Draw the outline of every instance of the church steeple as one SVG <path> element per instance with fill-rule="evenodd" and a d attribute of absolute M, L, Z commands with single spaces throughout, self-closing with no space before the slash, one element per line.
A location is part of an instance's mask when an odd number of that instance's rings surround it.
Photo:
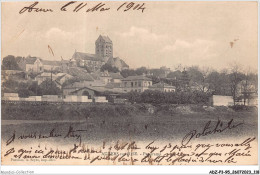
<path fill-rule="evenodd" d="M 109 58 L 113 58 L 113 45 L 112 41 L 108 36 L 104 36 L 100 35 L 96 41 L 95 46 L 96 44 L 95 51 L 96 55 L 104 59 L 104 60 Z"/>

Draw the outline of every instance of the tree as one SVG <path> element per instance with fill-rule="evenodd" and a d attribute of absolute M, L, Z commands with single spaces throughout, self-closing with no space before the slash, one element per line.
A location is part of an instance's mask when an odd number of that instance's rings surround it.
<path fill-rule="evenodd" d="M 202 77 L 202 83 L 201 81 L 202 88 L 202 92 L 204 92 L 208 91 L 209 87 L 208 89 L 209 86 L 207 82 L 207 78 L 211 71 L 208 67 L 204 67 L 201 69 Z"/>
<path fill-rule="evenodd" d="M 231 73 L 229 74 L 230 84 L 231 92 L 233 99 L 234 106 L 236 105 L 236 101 L 238 98 L 238 85 L 240 81 L 242 81 L 243 78 L 241 73 L 240 72 L 241 69 L 239 65 L 235 63 L 231 67 Z"/>
<path fill-rule="evenodd" d="M 62 87 L 64 87 L 68 85 L 72 84 L 76 82 L 80 82 L 81 81 L 79 77 L 73 77 L 73 78 L 66 80 L 62 85 Z"/>
<path fill-rule="evenodd" d="M 119 72 L 118 68 L 117 68 L 113 66 L 110 66 L 112 65 L 105 63 L 107 64 L 105 64 L 99 69 L 103 72 L 104 71 L 112 72 L 116 73 Z"/>
<path fill-rule="evenodd" d="M 21 69 L 18 65 L 16 61 L 16 58 L 14 56 L 10 55 L 5 57 L 4 57 L 2 61 L 2 70 L 21 70 Z"/>
<path fill-rule="evenodd" d="M 196 89 L 194 90 L 198 90 L 203 92 L 207 92 L 209 89 L 209 85 L 207 81 L 207 78 L 210 72 L 210 69 L 207 67 L 203 67 L 201 70 L 200 68 L 196 66 L 189 67 L 187 71 L 190 78 L 190 82 L 191 86 L 195 87 Z"/>
<path fill-rule="evenodd" d="M 139 67 L 141 68 L 137 68 L 135 71 L 136 74 L 139 75 L 147 74 L 147 70 L 148 71 L 146 67 Z"/>
<path fill-rule="evenodd" d="M 155 76 L 160 77 L 164 77 L 165 78 L 166 77 L 165 70 L 161 69 L 150 69 L 150 73 Z"/>
<path fill-rule="evenodd" d="M 160 78 L 156 76 L 152 75 L 149 75 L 151 76 L 147 76 L 152 79 L 152 82 L 153 84 L 158 83 L 160 82 Z"/>
<path fill-rule="evenodd" d="M 9 89 L 13 89 L 13 90 L 17 88 L 19 83 L 17 81 L 10 79 L 7 80 L 2 83 L 2 88 Z"/>
<path fill-rule="evenodd" d="M 141 94 L 141 101 L 145 103 L 157 103 L 155 104 L 163 103 L 165 102 L 165 98 L 164 94 L 166 93 L 160 91 L 152 90 L 146 90 L 142 93 Z"/>
<path fill-rule="evenodd" d="M 230 95 L 228 96 L 232 95 L 231 92 L 230 82 L 230 78 L 228 73 L 227 70 L 225 70 L 225 69 L 221 71 L 220 76 L 221 87 L 220 88 L 221 92 L 220 90 L 220 95 Z"/>
<path fill-rule="evenodd" d="M 56 86 L 55 82 L 48 79 L 44 81 L 40 84 L 39 88 L 40 87 L 42 94 L 43 95 L 60 95 L 62 93 L 60 89 Z"/>
<path fill-rule="evenodd" d="M 33 96 L 37 94 L 33 91 L 32 90 L 30 87 L 30 86 L 35 83 L 30 82 L 21 82 L 20 84 L 19 82 L 18 89 L 18 93 L 20 97 L 24 97 Z"/>
<path fill-rule="evenodd" d="M 126 69 L 121 71 L 121 75 L 125 78 L 129 76 L 133 76 L 137 75 L 135 71 L 136 70 L 130 69 Z"/>
<path fill-rule="evenodd" d="M 28 78 L 32 79 L 36 79 L 34 78 L 42 73 L 38 72 L 40 73 L 34 72 L 29 72 L 28 74 Z"/>
<path fill-rule="evenodd" d="M 190 86 L 189 87 L 190 82 L 190 78 L 187 71 L 184 69 L 184 71 L 182 71 L 182 75 L 179 82 L 178 81 L 178 86 L 179 90 L 184 91 L 188 91 L 188 90 Z"/>
<path fill-rule="evenodd" d="M 25 89 L 18 89 L 18 91 L 19 97 L 26 98 L 30 96 L 31 95 L 35 95 L 33 94 L 29 91 L 30 90 L 23 88 Z"/>
<path fill-rule="evenodd" d="M 249 103 L 250 99 L 252 99 L 252 95 L 257 92 L 256 83 L 257 85 L 257 78 L 256 80 L 254 74 L 250 72 L 250 68 L 248 68 L 244 76 L 244 78 L 241 82 L 240 85 L 242 86 L 238 88 L 240 88 L 241 95 L 242 93 L 243 103 L 245 107 L 247 101 Z"/>
<path fill-rule="evenodd" d="M 182 72 L 178 70 L 177 71 L 171 72 L 167 75 L 167 78 L 170 78 L 179 80 L 181 78 L 182 74 Z"/>
<path fill-rule="evenodd" d="M 194 88 L 196 89 L 194 90 L 200 90 L 198 89 L 202 90 L 203 79 L 203 75 L 199 68 L 197 66 L 193 66 L 189 68 L 188 68 L 186 72 L 188 76 L 190 79 L 190 85 Z M 185 77 L 186 75 L 185 76 L 185 71 L 183 71 L 182 79 L 184 75 Z"/>
<path fill-rule="evenodd" d="M 210 90 L 213 94 L 218 95 L 222 95 L 221 92 L 221 88 L 222 82 L 220 76 L 220 75 L 217 71 L 213 71 L 208 75 L 207 80 L 207 81 L 209 85 L 209 92 Z"/>
<path fill-rule="evenodd" d="M 129 101 L 129 102 L 133 103 L 138 102 L 136 103 L 141 102 L 141 93 L 139 92 L 132 91 L 125 94 L 121 94 L 123 95 L 120 97 L 128 99 Z"/>
<path fill-rule="evenodd" d="M 28 90 L 34 93 L 35 95 L 40 96 L 42 95 L 42 89 L 41 89 L 36 81 L 32 82 L 28 87 Z"/>

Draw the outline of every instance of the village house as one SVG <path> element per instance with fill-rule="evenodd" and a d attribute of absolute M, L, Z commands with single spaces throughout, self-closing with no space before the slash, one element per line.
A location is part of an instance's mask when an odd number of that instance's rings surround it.
<path fill-rule="evenodd" d="M 121 80 L 123 79 L 122 75 L 119 73 L 121 72 L 113 73 L 107 71 L 101 72 L 98 71 L 94 73 L 89 74 L 94 78 L 94 79 L 99 80 L 105 83 L 105 84 L 114 83 L 114 84 L 116 83 L 121 84 Z"/>
<path fill-rule="evenodd" d="M 116 72 L 118 73 L 109 73 L 112 79 L 111 78 L 111 82 L 116 83 L 121 83 L 123 78 L 125 78 L 119 73 L 121 72 Z"/>
<path fill-rule="evenodd" d="M 41 83 L 47 80 L 51 80 L 55 83 L 57 87 L 61 89 L 63 83 L 68 80 L 73 78 L 74 77 L 70 75 L 65 73 L 59 73 L 55 74 L 51 72 L 44 72 L 40 74 L 35 77 L 35 81 L 36 80 L 38 85 L 43 84 Z"/>
<path fill-rule="evenodd" d="M 108 88 L 104 86 L 93 86 L 85 84 L 77 84 L 77 83 L 72 85 L 64 87 L 63 90 L 63 96 L 73 95 L 80 96 L 89 96 L 87 97 L 92 98 L 96 96 L 102 96 L 107 93 L 110 94 L 108 93 L 116 94 L 120 94 L 125 93 L 121 90 L 123 89 Z"/>
<path fill-rule="evenodd" d="M 40 85 L 40 84 L 48 79 L 51 80 L 51 79 L 54 80 L 55 78 L 55 74 L 53 74 L 50 72 L 44 72 L 40 74 L 35 77 L 35 81 L 36 80 L 38 85 Z"/>
<path fill-rule="evenodd" d="M 149 90 L 155 90 L 163 92 L 174 92 L 176 91 L 176 87 L 168 84 L 166 83 L 161 82 L 154 84 L 151 86 L 149 86 Z"/>
<path fill-rule="evenodd" d="M 74 77 L 66 73 L 58 73 L 57 75 L 56 73 L 56 77 L 55 81 L 62 85 L 62 84 L 68 80 L 73 78 Z"/>
<path fill-rule="evenodd" d="M 122 85 L 123 91 L 127 92 L 134 91 L 139 92 L 143 92 L 148 89 L 150 88 L 148 87 L 152 85 L 152 80 L 149 78 L 143 75 L 139 75 L 141 76 L 129 76 L 121 80 L 122 81 Z"/>
<path fill-rule="evenodd" d="M 18 81 L 22 81 L 26 79 L 26 75 L 24 71 L 16 70 L 1 70 L 1 75 L 2 81 L 10 79 Z"/>
<path fill-rule="evenodd" d="M 110 77 L 111 77 L 111 81 L 108 83 L 107 84 L 105 87 L 110 89 L 114 89 L 120 91 L 122 91 L 122 82 L 123 76 L 118 72 L 116 73 L 109 73 Z"/>
<path fill-rule="evenodd" d="M 70 65 L 70 60 L 64 60 L 62 57 L 61 62 L 61 69 L 60 67 L 61 72 L 64 72 L 67 68 L 68 70 L 68 68 Z"/>
<path fill-rule="evenodd" d="M 107 71 L 103 71 L 105 72 L 100 72 L 98 73 L 99 79 L 105 83 L 106 84 L 110 83 L 112 79 L 112 77 L 111 77 L 109 72 Z"/>
<path fill-rule="evenodd" d="M 58 61 L 44 60 L 38 57 L 33 57 L 29 56 L 25 58 L 19 57 L 20 58 L 16 60 L 18 65 L 23 71 L 37 73 L 45 71 L 50 71 L 61 70 L 61 67 L 62 65 L 60 61 Z"/>
<path fill-rule="evenodd" d="M 44 71 L 57 71 L 61 70 L 61 62 L 59 61 L 43 60 L 42 61 Z"/>
<path fill-rule="evenodd" d="M 23 71 L 36 73 L 43 72 L 44 69 L 43 66 L 42 60 L 38 57 L 33 57 L 29 56 L 25 58 L 21 58 L 17 60 L 17 63 L 18 65 Z"/>
<path fill-rule="evenodd" d="M 91 81 L 85 81 L 75 82 L 64 87 L 63 88 L 63 95 L 67 95 L 71 94 L 71 92 L 78 90 L 85 87 L 105 87 L 106 85 L 105 83 L 99 80 L 93 80 Z"/>

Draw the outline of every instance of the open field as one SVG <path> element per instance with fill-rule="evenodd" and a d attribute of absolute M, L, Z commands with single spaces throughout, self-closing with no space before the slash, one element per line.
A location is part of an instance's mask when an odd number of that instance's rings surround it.
<path fill-rule="evenodd" d="M 210 121 L 209 129 L 214 129 L 218 121 L 222 123 L 223 128 L 233 119 L 232 124 L 244 123 L 235 128 L 211 135 L 199 138 L 200 139 L 213 139 L 250 137 L 257 136 L 257 109 L 238 111 L 234 111 L 226 107 L 212 108 L 203 108 L 202 106 L 188 105 L 176 106 L 178 105 L 161 105 L 156 107 L 145 104 L 124 105 L 102 104 L 96 105 L 92 104 L 86 105 L 49 105 L 35 106 L 11 104 L 2 104 L 2 139 L 7 140 L 15 130 L 17 135 L 33 133 L 49 134 L 53 129 L 58 133 L 65 135 L 68 133 L 70 126 L 75 130 L 85 130 L 81 133 L 83 141 L 100 142 L 101 140 L 110 141 L 115 141 L 120 139 L 139 140 L 181 140 L 189 131 L 196 130 L 201 133 L 206 124 Z M 55 138 L 55 142 L 62 142 L 62 138 L 61 140 Z"/>

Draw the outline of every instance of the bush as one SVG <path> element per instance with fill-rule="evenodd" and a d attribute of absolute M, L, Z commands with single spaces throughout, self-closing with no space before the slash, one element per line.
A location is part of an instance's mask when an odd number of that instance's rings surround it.
<path fill-rule="evenodd" d="M 198 91 L 188 92 L 182 92 L 184 91 L 178 92 L 166 92 L 150 90 L 147 90 L 142 93 L 133 91 L 123 95 L 122 97 L 128 99 L 130 102 L 135 103 L 141 103 L 160 104 L 208 104 L 208 101 L 211 94 L 203 92 Z"/>
<path fill-rule="evenodd" d="M 233 106 L 229 106 L 229 108 L 233 109 L 235 111 L 241 111 L 245 110 L 249 111 L 253 111 L 257 110 L 257 107 L 251 106 L 237 105 Z"/>

